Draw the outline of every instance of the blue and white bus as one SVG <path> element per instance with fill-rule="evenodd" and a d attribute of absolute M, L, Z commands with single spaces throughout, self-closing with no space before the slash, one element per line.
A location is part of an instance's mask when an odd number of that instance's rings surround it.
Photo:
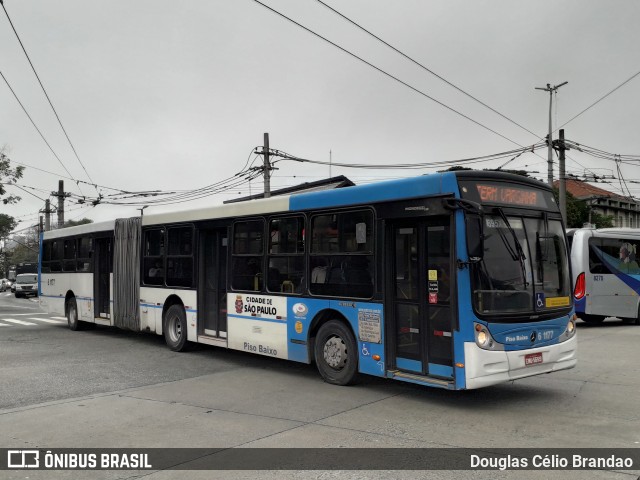
<path fill-rule="evenodd" d="M 41 298 L 51 312 L 66 316 L 72 331 L 96 323 L 164 335 L 168 347 L 179 352 L 194 342 L 306 363 L 315 363 L 325 382 L 342 385 L 351 384 L 359 373 L 448 389 L 472 389 L 521 378 L 572 368 L 576 365 L 577 345 L 568 252 L 562 219 L 550 188 L 538 181 L 506 173 L 463 171 L 442 173 L 361 186 L 288 195 L 174 213 L 157 214 L 73 227 L 43 234 L 41 260 Z"/>
<path fill-rule="evenodd" d="M 571 244 L 571 260 L 573 277 L 575 309 L 579 318 L 588 323 L 600 323 L 608 317 L 617 317 L 628 323 L 640 324 L 640 269 L 636 255 L 640 246 L 640 229 L 628 228 L 584 228 L 568 230 L 567 234 Z"/>

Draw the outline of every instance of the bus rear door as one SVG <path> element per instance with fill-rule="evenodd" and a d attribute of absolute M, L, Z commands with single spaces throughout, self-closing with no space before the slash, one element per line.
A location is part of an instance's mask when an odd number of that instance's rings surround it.
<path fill-rule="evenodd" d="M 226 290 L 228 237 L 227 228 L 206 229 L 200 231 L 199 273 L 198 292 L 199 303 L 198 308 L 199 313 L 198 332 L 201 336 L 227 338 L 227 319 Z"/>

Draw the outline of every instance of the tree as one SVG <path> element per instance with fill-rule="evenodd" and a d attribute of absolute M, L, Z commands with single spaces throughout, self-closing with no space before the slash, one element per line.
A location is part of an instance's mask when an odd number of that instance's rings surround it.
<path fill-rule="evenodd" d="M 566 211 L 567 215 L 566 228 L 582 228 L 584 224 L 590 223 L 594 225 L 598 228 L 608 228 L 613 227 L 613 216 L 606 216 L 592 211 L 590 216 L 590 207 L 586 201 L 576 199 L 570 192 L 566 192 Z M 557 200 L 558 196 L 558 189 L 554 187 L 554 193 Z"/>
<path fill-rule="evenodd" d="M 64 228 L 69 227 L 80 225 L 93 223 L 93 220 L 86 218 L 82 218 L 84 219 L 76 220 L 69 220 L 64 223 Z"/>
<path fill-rule="evenodd" d="M 5 196 L 6 192 L 5 185 L 15 183 L 18 179 L 22 177 L 24 167 L 18 166 L 12 169 L 10 165 L 10 161 L 5 152 L 8 148 L 4 145 L 0 150 L 0 198 L 3 204 L 12 204 L 20 201 L 20 196 L 12 195 Z"/>
<path fill-rule="evenodd" d="M 7 275 L 9 268 L 9 264 L 10 260 L 5 248 L 5 241 L 9 234 L 15 227 L 17 223 L 13 217 L 5 214 L 0 214 L 0 277 L 3 278 Z"/>
<path fill-rule="evenodd" d="M 613 216 L 606 215 L 602 215 L 593 211 L 591 214 L 591 224 L 595 225 L 597 229 L 598 228 L 613 228 Z"/>
<path fill-rule="evenodd" d="M 16 227 L 17 223 L 14 218 L 8 215 L 4 214 L 0 214 L 0 241 L 8 237 L 9 233 Z"/>

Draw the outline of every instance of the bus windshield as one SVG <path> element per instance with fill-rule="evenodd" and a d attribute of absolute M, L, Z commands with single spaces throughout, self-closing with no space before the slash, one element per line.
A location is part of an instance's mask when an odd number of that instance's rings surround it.
<path fill-rule="evenodd" d="M 475 265 L 473 279 L 473 295 L 474 307 L 479 314 L 539 314 L 549 310 L 570 306 L 570 286 L 567 249 L 560 220 L 547 220 L 543 217 L 539 218 L 527 218 L 519 216 L 506 216 L 499 210 L 495 215 L 485 215 L 484 234 L 484 255 L 482 260 Z"/>

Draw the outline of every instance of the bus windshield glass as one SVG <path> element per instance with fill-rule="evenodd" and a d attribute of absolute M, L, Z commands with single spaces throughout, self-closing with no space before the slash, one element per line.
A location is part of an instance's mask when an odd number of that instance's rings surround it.
<path fill-rule="evenodd" d="M 476 310 L 480 315 L 509 314 L 537 314 L 571 305 L 567 249 L 560 220 L 547 220 L 543 217 L 539 218 L 526 218 L 518 216 L 506 216 L 500 212 L 494 215 L 486 215 L 484 221 L 484 257 L 474 268 L 473 284 L 473 299 Z"/>

